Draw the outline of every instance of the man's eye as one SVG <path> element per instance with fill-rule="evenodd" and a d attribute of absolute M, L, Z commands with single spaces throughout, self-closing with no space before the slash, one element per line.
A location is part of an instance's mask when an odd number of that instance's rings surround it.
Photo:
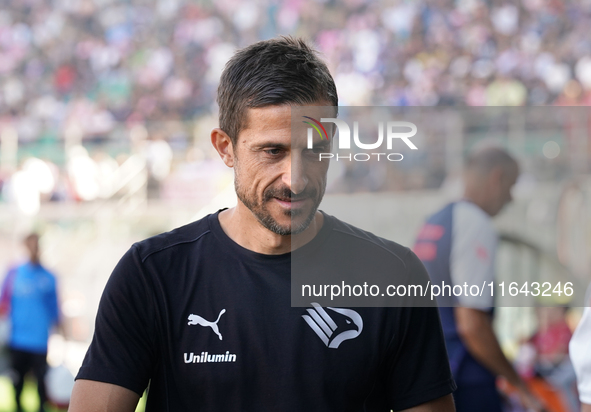
<path fill-rule="evenodd" d="M 276 156 L 280 154 L 281 153 L 281 149 L 275 148 L 271 149 L 268 149 L 264 150 L 264 152 L 272 156 Z"/>

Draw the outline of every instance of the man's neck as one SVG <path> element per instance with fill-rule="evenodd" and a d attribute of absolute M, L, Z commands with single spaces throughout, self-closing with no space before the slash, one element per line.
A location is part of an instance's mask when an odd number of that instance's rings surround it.
<path fill-rule="evenodd" d="M 236 207 L 220 212 L 218 216 L 221 227 L 228 237 L 241 246 L 247 249 L 258 253 L 270 255 L 275 255 L 287 253 L 299 248 L 313 239 L 319 231 L 324 222 L 324 216 L 318 211 L 310 224 L 302 233 L 295 235 L 280 235 L 275 233 L 264 227 L 252 213 L 239 201 Z"/>
<path fill-rule="evenodd" d="M 465 191 L 462 199 L 471 203 L 472 203 L 477 206 L 484 212 L 488 215 L 491 216 L 491 214 L 487 211 L 486 206 L 486 202 L 483 198 L 483 196 L 479 196 L 478 194 L 472 193 L 469 191 Z"/>

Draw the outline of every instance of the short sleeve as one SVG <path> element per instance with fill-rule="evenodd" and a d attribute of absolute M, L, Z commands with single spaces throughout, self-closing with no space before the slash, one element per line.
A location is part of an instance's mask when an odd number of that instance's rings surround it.
<path fill-rule="evenodd" d="M 576 373 L 580 400 L 584 403 L 591 404 L 591 314 L 591 308 L 587 306 L 584 310 L 581 320 L 571 339 L 569 347 L 569 354 Z M 587 305 L 591 303 L 587 300 Z"/>
<path fill-rule="evenodd" d="M 132 247 L 123 257 L 117 265 L 108 281 L 100 301 L 93 339 L 76 379 L 84 379 L 110 383 L 130 389 L 141 396 L 146 388 L 154 366 L 155 352 L 155 320 L 153 295 L 141 267 L 141 262 L 136 248 Z"/>
<path fill-rule="evenodd" d="M 453 212 L 452 243 L 450 259 L 450 276 L 454 285 L 468 285 L 466 291 L 470 291 L 470 286 L 476 285 L 480 288 L 494 280 L 494 264 L 497 242 L 497 236 L 489 217 L 474 204 L 467 202 L 458 202 L 454 207 Z M 485 288 L 482 295 L 477 294 L 473 296 L 469 293 L 461 293 L 457 298 L 461 306 L 487 310 L 493 306 L 493 296 L 487 292 L 490 288 Z"/>
<path fill-rule="evenodd" d="M 10 290 L 12 287 L 12 283 L 16 274 L 16 268 L 11 268 L 7 273 L 2 282 L 2 285 L 0 289 L 0 316 L 8 315 L 10 308 L 11 291 Z"/>
<path fill-rule="evenodd" d="M 399 325 L 392 338 L 386 361 L 387 368 L 386 389 L 389 400 L 389 407 L 394 410 L 402 410 L 422 404 L 452 393 L 456 388 L 450 368 L 438 309 L 437 307 L 406 307 L 400 309 Z M 407 262 L 412 278 L 423 278 L 428 277 L 426 270 L 414 253 L 409 251 Z"/>

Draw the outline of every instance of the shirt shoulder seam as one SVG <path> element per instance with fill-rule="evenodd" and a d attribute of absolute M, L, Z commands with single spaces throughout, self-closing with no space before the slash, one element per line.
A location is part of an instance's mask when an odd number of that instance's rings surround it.
<path fill-rule="evenodd" d="M 194 238 L 190 239 L 180 240 L 170 244 L 163 246 L 158 249 L 151 251 L 141 258 L 141 262 L 144 264 L 148 257 L 149 257 L 154 254 L 175 246 L 182 244 L 195 242 L 205 235 L 211 232 L 211 230 L 206 230 L 206 231 L 202 233 L 198 236 Z"/>

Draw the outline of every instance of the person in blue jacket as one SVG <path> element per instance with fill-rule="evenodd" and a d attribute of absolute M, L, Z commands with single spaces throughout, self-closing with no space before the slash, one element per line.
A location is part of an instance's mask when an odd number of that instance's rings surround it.
<path fill-rule="evenodd" d="M 44 411 L 44 404 L 47 398 L 44 383 L 44 378 L 48 368 L 46 359 L 49 335 L 52 327 L 58 326 L 60 319 L 59 315 L 55 276 L 40 264 L 39 241 L 39 234 L 31 233 L 25 238 L 24 243 L 28 251 L 29 257 L 28 261 L 10 270 L 4 280 L 2 287 L 2 294 L 0 298 L 9 314 L 11 329 L 9 343 L 11 367 L 13 374 L 17 411 L 22 411 L 20 400 L 26 374 L 32 370 L 37 381 L 39 400 L 39 410 Z"/>

